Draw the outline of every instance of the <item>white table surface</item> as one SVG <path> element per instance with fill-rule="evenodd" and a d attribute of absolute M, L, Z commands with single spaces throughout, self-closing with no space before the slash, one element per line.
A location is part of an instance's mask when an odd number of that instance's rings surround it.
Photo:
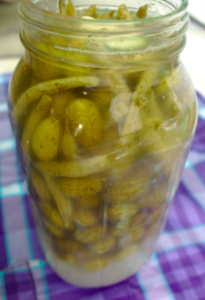
<path fill-rule="evenodd" d="M 197 92 L 198 90 L 205 98 L 205 27 L 202 26 L 198 24 L 191 20 L 190 25 L 187 34 L 187 44 L 184 50 L 181 54 L 181 58 L 190 74 Z"/>

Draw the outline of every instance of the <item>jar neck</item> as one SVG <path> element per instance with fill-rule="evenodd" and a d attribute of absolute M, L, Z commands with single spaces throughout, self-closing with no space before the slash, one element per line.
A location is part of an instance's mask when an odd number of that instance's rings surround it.
<path fill-rule="evenodd" d="M 128 21 L 114 21 L 88 20 L 68 17 L 39 10 L 28 4 L 30 0 L 22 0 L 19 9 L 19 13 L 23 20 L 23 27 L 21 31 L 21 40 L 25 47 L 35 55 L 42 56 L 44 60 L 51 59 L 56 61 L 56 63 L 67 63 L 86 67 L 113 68 L 119 68 L 119 66 L 129 68 L 136 66 L 143 68 L 159 63 L 176 59 L 183 49 L 186 41 L 185 33 L 187 29 L 189 21 L 187 10 L 187 3 L 182 0 L 183 4 L 177 11 L 162 17 Z"/>

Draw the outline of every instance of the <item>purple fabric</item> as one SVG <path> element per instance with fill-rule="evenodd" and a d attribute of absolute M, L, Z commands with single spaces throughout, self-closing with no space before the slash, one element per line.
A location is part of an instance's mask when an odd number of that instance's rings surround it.
<path fill-rule="evenodd" d="M 20 170 L 14 142 L 7 114 L 6 102 L 8 97 L 8 85 L 10 78 L 10 73 L 0 77 L 0 299 L 7 300 L 95 300 L 205 300 L 205 99 L 197 93 L 199 106 L 199 120 L 193 142 L 179 188 L 170 209 L 168 217 L 164 230 L 159 239 L 154 253 L 144 267 L 140 271 L 121 283 L 108 287 L 96 289 L 85 289 L 74 286 L 65 282 L 57 276 L 45 260 L 37 235 L 27 195 L 24 181 Z"/>

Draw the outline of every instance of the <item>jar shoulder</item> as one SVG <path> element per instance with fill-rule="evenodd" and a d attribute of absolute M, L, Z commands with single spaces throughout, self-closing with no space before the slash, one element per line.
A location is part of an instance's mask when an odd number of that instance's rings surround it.
<path fill-rule="evenodd" d="M 46 82 L 56 80 L 60 83 L 67 78 L 72 78 L 77 80 L 80 76 L 86 78 L 90 77 L 99 79 L 99 85 L 90 89 L 82 87 L 77 89 L 73 89 L 73 99 L 83 98 L 93 102 L 97 106 L 104 121 L 105 129 L 109 121 L 116 128 L 117 136 L 123 135 L 122 127 L 126 127 L 126 115 L 130 109 L 129 105 L 133 102 L 138 107 L 129 122 L 132 124 L 126 134 L 136 130 L 138 139 L 145 136 L 158 126 L 156 131 L 161 131 L 163 135 L 176 131 L 180 128 L 182 132 L 182 139 L 190 138 L 193 134 L 195 129 L 197 117 L 197 103 L 195 90 L 189 74 L 181 61 L 166 63 L 143 70 L 136 69 L 131 71 L 125 70 L 119 66 L 117 71 L 94 69 L 85 68 L 77 66 L 65 64 L 63 67 L 52 61 L 45 61 L 26 52 L 25 56 L 21 58 L 13 74 L 10 86 L 10 98 L 14 107 L 20 96 L 30 88 L 38 84 L 42 84 L 46 88 Z M 51 96 L 57 99 L 60 91 L 55 91 Z M 137 117 L 139 120 L 137 128 L 135 125 Z"/>

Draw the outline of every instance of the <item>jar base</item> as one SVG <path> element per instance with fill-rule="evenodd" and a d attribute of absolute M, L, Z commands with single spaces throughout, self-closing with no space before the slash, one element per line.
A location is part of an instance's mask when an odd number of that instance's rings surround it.
<path fill-rule="evenodd" d="M 103 268 L 103 269 L 91 272 L 85 271 L 79 268 L 68 263 L 64 260 L 59 258 L 46 243 L 40 230 L 38 228 L 38 234 L 47 260 L 50 265 L 55 272 L 64 280 L 69 283 L 80 287 L 89 288 L 102 287 L 112 285 L 124 280 L 132 275 L 138 271 L 141 267 L 148 259 L 151 254 L 151 251 L 143 251 L 146 249 L 151 249 L 150 245 L 153 245 L 155 238 L 151 237 L 144 242 L 139 249 L 122 261 L 113 263 Z"/>

